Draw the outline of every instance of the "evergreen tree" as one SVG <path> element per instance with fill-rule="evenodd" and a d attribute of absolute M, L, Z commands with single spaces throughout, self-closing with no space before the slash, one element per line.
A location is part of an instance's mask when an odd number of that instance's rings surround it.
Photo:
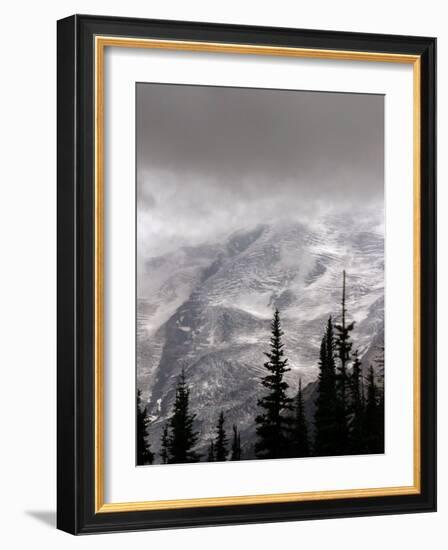
<path fill-rule="evenodd" d="M 353 364 L 351 374 L 349 378 L 350 398 L 351 420 L 349 439 L 349 451 L 353 454 L 361 454 L 364 450 L 364 409 L 363 398 L 361 393 L 362 367 L 361 361 L 359 359 L 358 350 L 355 350 L 353 357 Z"/>
<path fill-rule="evenodd" d="M 137 465 L 143 465 L 152 464 L 154 459 L 154 454 L 150 451 L 150 446 L 148 442 L 149 420 L 146 412 L 146 408 L 142 406 L 141 397 L 141 391 L 139 389 L 137 395 L 137 420 L 136 424 L 137 432 Z"/>
<path fill-rule="evenodd" d="M 384 424 L 385 402 L 384 398 L 385 394 L 384 377 L 384 346 L 380 346 L 379 351 L 375 359 L 376 369 L 377 375 L 380 381 L 378 389 L 378 452 L 383 454 L 384 450 Z"/>
<path fill-rule="evenodd" d="M 308 428 L 305 414 L 302 390 L 302 382 L 300 378 L 299 383 L 299 388 L 295 402 L 295 410 L 294 423 L 292 433 L 292 457 L 305 457 L 310 455 L 310 446 L 308 432 Z"/>
<path fill-rule="evenodd" d="M 190 391 L 186 383 L 185 374 L 183 368 L 177 384 L 175 402 L 173 406 L 173 413 L 169 421 L 170 434 L 168 440 L 169 463 L 187 463 L 199 461 L 199 455 L 192 450 L 196 443 L 199 435 L 194 430 L 194 422 L 196 415 L 189 412 L 189 403 Z"/>
<path fill-rule="evenodd" d="M 336 333 L 335 345 L 336 355 L 338 359 L 337 374 L 336 378 L 337 384 L 338 405 L 336 413 L 337 429 L 337 438 L 339 442 L 338 454 L 344 454 L 348 451 L 349 441 L 348 418 L 348 391 L 349 387 L 348 380 L 348 365 L 350 360 L 351 354 L 352 343 L 350 339 L 350 334 L 354 327 L 354 322 L 347 324 L 346 315 L 347 315 L 346 304 L 346 274 L 344 269 L 343 274 L 341 323 L 335 325 Z"/>
<path fill-rule="evenodd" d="M 327 322 L 325 333 L 322 339 L 320 350 L 319 363 L 318 386 L 318 393 L 316 401 L 315 420 L 315 454 L 318 456 L 329 456 L 338 454 L 339 448 L 339 442 L 337 438 L 336 412 L 337 408 L 336 379 L 336 370 L 334 354 L 334 335 L 331 315 Z"/>
<path fill-rule="evenodd" d="M 384 346 L 377 346 L 377 352 L 374 360 L 376 368 L 375 370 L 376 372 L 377 377 L 384 383 Z"/>
<path fill-rule="evenodd" d="M 364 378 L 365 377 L 361 376 L 360 381 L 360 395 L 361 405 L 364 412 L 365 412 L 365 395 L 364 382 Z"/>
<path fill-rule="evenodd" d="M 161 438 L 161 448 L 160 455 L 162 462 L 162 464 L 167 464 L 169 461 L 168 447 L 169 443 L 169 439 L 168 424 L 165 424 L 164 427 Z"/>
<path fill-rule="evenodd" d="M 233 428 L 233 434 L 231 450 L 231 456 L 230 460 L 234 461 L 238 461 L 241 460 L 241 448 L 240 435 L 238 431 L 237 427 L 234 423 Z"/>
<path fill-rule="evenodd" d="M 370 365 L 367 381 L 367 392 L 365 412 L 365 427 L 366 449 L 366 453 L 380 453 L 384 452 L 384 438 L 383 434 L 384 427 L 382 424 L 382 416 L 379 407 L 378 389 L 375 380 L 374 368 Z"/>
<path fill-rule="evenodd" d="M 224 427 L 225 420 L 224 417 L 224 413 L 221 411 L 216 429 L 215 449 L 215 455 L 216 461 L 223 461 L 227 460 L 227 456 L 228 452 L 227 447 L 227 441 L 226 433 Z"/>
<path fill-rule="evenodd" d="M 377 416 L 378 430 L 377 443 L 378 441 L 377 450 L 378 453 L 384 453 L 385 443 L 385 410 L 384 389 L 384 385 L 382 391 L 379 391 L 378 413 Z"/>
<path fill-rule="evenodd" d="M 268 373 L 262 380 L 263 387 L 267 390 L 267 394 L 257 401 L 258 406 L 262 409 L 262 413 L 255 418 L 256 424 L 257 441 L 255 445 L 255 451 L 258 458 L 277 458 L 287 456 L 288 450 L 289 431 L 291 423 L 289 413 L 292 409 L 291 403 L 292 399 L 287 396 L 288 385 L 284 378 L 285 373 L 289 371 L 283 349 L 281 324 L 278 310 L 276 308 L 271 326 L 272 333 L 270 341 L 270 351 L 265 353 L 268 361 L 263 364 Z"/>
<path fill-rule="evenodd" d="M 214 443 L 212 439 L 210 442 L 208 454 L 207 459 L 208 462 L 211 462 L 215 461 L 215 452 Z"/>

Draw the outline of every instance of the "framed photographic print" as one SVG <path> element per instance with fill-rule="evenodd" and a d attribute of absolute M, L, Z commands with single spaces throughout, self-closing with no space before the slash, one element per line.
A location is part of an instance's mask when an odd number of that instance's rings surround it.
<path fill-rule="evenodd" d="M 58 21 L 58 527 L 72 534 L 431 511 L 436 507 L 436 428 L 435 39 L 430 38 L 118 18 L 77 15 Z"/>

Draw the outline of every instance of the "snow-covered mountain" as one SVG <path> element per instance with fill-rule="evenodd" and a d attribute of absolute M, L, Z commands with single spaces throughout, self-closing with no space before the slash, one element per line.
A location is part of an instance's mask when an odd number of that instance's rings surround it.
<path fill-rule="evenodd" d="M 347 301 L 348 317 L 356 322 L 352 338 L 362 357 L 373 357 L 374 349 L 384 342 L 384 237 L 381 224 L 369 213 L 356 216 L 332 215 L 310 223 L 287 221 L 257 225 L 234 233 L 219 242 L 180 248 L 176 251 L 147 261 L 139 274 L 137 329 L 137 382 L 152 418 L 151 433 L 152 451 L 158 451 L 161 430 L 171 410 L 177 378 L 183 366 L 191 389 L 191 405 L 197 416 L 197 428 L 200 432 L 201 445 L 205 445 L 212 436 L 219 412 L 224 410 L 228 430 L 234 422 L 240 427 L 243 451 L 250 455 L 254 437 L 254 418 L 261 389 L 260 379 L 264 374 L 264 351 L 268 350 L 273 309 L 279 308 L 284 334 L 285 349 L 291 369 L 287 377 L 292 393 L 297 389 L 299 376 L 304 386 L 316 379 L 319 344 L 329 314 L 337 318 L 340 309 L 342 270 L 347 271 Z M 311 385 L 307 394 L 313 394 Z"/>

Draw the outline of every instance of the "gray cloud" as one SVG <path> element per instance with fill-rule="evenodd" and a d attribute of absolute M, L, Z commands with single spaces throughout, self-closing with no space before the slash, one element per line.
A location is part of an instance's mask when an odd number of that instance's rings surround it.
<path fill-rule="evenodd" d="M 281 216 L 310 217 L 325 209 L 379 204 L 383 201 L 384 139 L 384 97 L 379 95 L 372 95 L 154 84 L 137 84 L 137 158 L 138 234 L 139 252 L 146 256 L 160 253 L 182 242 L 193 244 L 243 226 Z"/>

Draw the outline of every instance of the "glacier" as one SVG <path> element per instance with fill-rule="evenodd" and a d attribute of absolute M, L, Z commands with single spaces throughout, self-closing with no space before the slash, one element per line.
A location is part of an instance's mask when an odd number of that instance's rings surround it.
<path fill-rule="evenodd" d="M 348 318 L 355 321 L 353 341 L 366 368 L 373 362 L 377 348 L 384 346 L 384 240 L 383 211 L 362 211 L 327 214 L 311 221 L 275 220 L 241 229 L 215 242 L 208 242 L 195 246 L 182 246 L 164 255 L 146 259 L 139 268 L 137 298 L 137 384 L 151 420 L 150 432 L 151 450 L 157 454 L 162 429 L 171 411 L 177 378 L 183 367 L 191 390 L 191 404 L 200 438 L 197 449 L 205 455 L 208 442 L 213 436 L 219 412 L 224 411 L 228 433 L 235 422 L 240 430 L 244 458 L 252 458 L 255 435 L 254 418 L 257 412 L 257 400 L 262 391 L 260 380 L 264 373 L 264 354 L 269 345 L 271 319 L 275 308 L 279 308 L 284 334 L 285 351 L 291 370 L 286 376 L 292 396 L 302 380 L 308 413 L 312 414 L 316 390 L 317 364 L 320 342 L 329 314 L 337 320 L 339 314 L 343 269 L 347 274 L 347 302 Z"/>

